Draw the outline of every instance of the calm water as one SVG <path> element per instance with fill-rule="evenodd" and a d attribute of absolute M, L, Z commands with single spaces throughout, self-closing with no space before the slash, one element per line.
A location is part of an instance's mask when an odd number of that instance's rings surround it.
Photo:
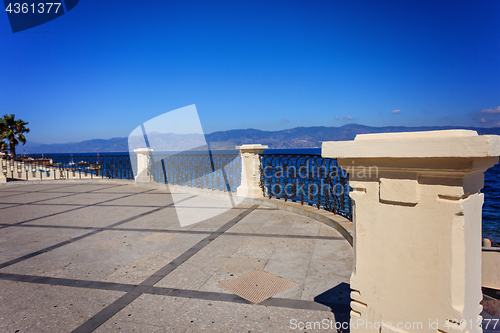
<path fill-rule="evenodd" d="M 487 237 L 500 244 L 500 166 L 498 163 L 496 166 L 488 170 L 485 174 L 485 185 L 482 191 L 485 196 L 485 201 L 483 207 L 483 237 Z"/>
<path fill-rule="evenodd" d="M 484 193 L 485 197 L 483 208 L 483 220 L 482 224 L 483 230 L 483 237 L 487 237 L 500 244 L 500 163 L 494 167 L 488 170 L 485 174 L 485 185 L 482 191 Z M 321 148 L 313 149 L 270 149 L 266 151 L 267 153 L 288 154 L 321 154 Z M 96 156 L 96 153 L 91 153 L 89 154 L 45 154 L 52 156 L 66 156 L 70 155 L 76 159 L 80 156 Z M 101 153 L 100 156 L 113 155 L 127 155 L 129 152 L 123 152 L 119 153 Z M 30 156 L 41 156 L 41 154 L 34 154 Z"/>

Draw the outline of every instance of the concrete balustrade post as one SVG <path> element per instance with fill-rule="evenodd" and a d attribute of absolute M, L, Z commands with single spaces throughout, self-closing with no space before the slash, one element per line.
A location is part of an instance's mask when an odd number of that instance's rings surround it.
<path fill-rule="evenodd" d="M 481 332 L 481 273 L 481 230 L 484 172 L 497 163 L 500 152 L 500 136 L 478 136 L 475 131 L 456 130 L 425 132 L 358 135 L 353 142 L 324 142 L 322 149 L 322 157 L 337 158 L 339 166 L 348 171 L 352 188 L 351 197 L 355 203 L 354 220 L 354 242 L 355 264 L 351 280 L 351 332 Z M 453 321 L 463 325 L 454 326 Z"/>
<path fill-rule="evenodd" d="M 141 148 L 133 150 L 137 155 L 137 173 L 135 177 L 135 181 L 142 183 L 147 183 L 152 181 L 151 176 L 151 153 L 154 151 L 150 148 Z"/>
<path fill-rule="evenodd" d="M 241 153 L 242 166 L 241 185 L 237 189 L 237 195 L 242 197 L 257 198 L 264 196 L 260 184 L 260 161 L 259 154 L 262 154 L 268 147 L 268 146 L 257 144 L 251 145 L 244 145 L 236 147 Z"/>

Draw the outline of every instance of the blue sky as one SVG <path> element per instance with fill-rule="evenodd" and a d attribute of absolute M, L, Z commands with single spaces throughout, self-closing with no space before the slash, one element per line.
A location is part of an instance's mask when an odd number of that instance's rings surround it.
<path fill-rule="evenodd" d="M 273 130 L 304 126 L 340 126 L 351 122 L 372 126 L 405 125 L 500 126 L 500 0 L 474 1 L 211 1 L 98 1 L 82 0 L 73 10 L 59 18 L 35 28 L 12 34 L 6 13 L 0 15 L 0 114 L 12 113 L 30 123 L 29 141 L 47 143 L 127 136 L 138 125 L 165 112 L 195 103 L 205 133 L 238 128 Z"/>

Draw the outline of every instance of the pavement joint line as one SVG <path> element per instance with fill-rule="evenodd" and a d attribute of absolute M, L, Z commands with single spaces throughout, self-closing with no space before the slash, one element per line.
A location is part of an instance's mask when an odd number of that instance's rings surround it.
<path fill-rule="evenodd" d="M 149 206 L 147 205 L 114 205 L 98 204 L 99 206 L 106 207 L 124 207 L 139 208 L 143 207 L 152 208 L 160 207 L 162 206 L 154 205 Z M 65 203 L 61 204 L 53 203 L 36 203 L 33 205 L 46 206 L 84 206 L 84 204 L 69 204 Z M 228 208 L 223 206 L 221 207 L 217 207 L 211 206 L 212 207 L 195 206 L 178 206 L 176 207 L 183 208 L 191 208 L 212 209 L 223 209 Z M 169 194 L 173 194 L 171 193 L 165 193 L 162 195 Z M 186 193 L 181 193 L 184 194 L 188 194 Z M 2 203 L 5 204 L 9 204 L 7 203 Z M 121 198 L 117 198 L 117 200 L 119 199 Z M 9 208 L 11 207 L 7 207 L 5 208 Z M 149 192 L 148 195 L 150 195 Z M 178 193 L 173 193 L 176 194 Z M 15 205 L 17 204 L 12 204 Z"/>
<path fill-rule="evenodd" d="M 77 210 L 94 206 L 98 206 L 99 204 L 108 202 L 133 196 L 134 195 L 141 194 L 139 193 L 132 193 L 134 194 L 129 194 L 119 198 L 116 198 L 110 199 L 96 203 L 77 207 L 78 208 L 71 209 L 64 211 L 51 214 L 44 216 L 39 217 L 24 221 L 18 222 L 14 224 L 10 225 L 11 226 L 17 226 L 26 223 L 38 220 L 45 218 L 54 216 L 65 213 L 72 212 Z M 140 193 L 145 193 L 153 190 L 148 190 Z M 0 230 L 8 227 L 2 226 L 4 227 L 0 227 Z M 5 207 L 7 208 L 11 208 L 16 207 L 18 206 L 13 206 L 9 207 Z"/>
<path fill-rule="evenodd" d="M 159 205 L 113 205 L 99 204 L 99 206 L 106 207 L 120 207 L 139 208 L 153 208 L 162 207 Z M 85 206 L 82 204 L 73 204 L 63 203 L 59 204 L 49 203 L 37 203 L 33 205 L 36 206 L 75 206 L 79 207 L 80 206 Z M 169 193 L 164 193 L 167 194 Z M 5 207 L 8 208 L 10 207 Z"/>
<path fill-rule="evenodd" d="M 4 195 L 0 196 L 0 198 L 19 195 L 35 193 L 39 193 L 60 194 L 71 194 L 88 193 L 86 192 L 70 192 L 72 191 L 64 192 L 53 191 L 47 192 L 43 192 L 48 190 L 30 191 L 6 191 L 0 188 L 0 193 L 16 192 L 15 193 L 17 194 L 12 194 Z M 99 194 L 123 194 L 123 192 L 96 192 Z M 161 195 L 165 193 L 163 193 L 149 193 L 152 195 Z M 116 185 L 112 187 L 123 186 L 127 186 L 125 185 Z M 95 191 L 100 191 L 105 189 L 99 189 L 97 190 L 92 190 Z M 174 192 L 177 193 L 186 193 L 184 192 Z M 70 185 L 73 186 L 80 186 L 78 185 Z M 161 190 L 166 191 L 168 190 L 165 190 L 161 189 Z M 21 192 L 23 193 L 18 193 Z M 140 193 L 142 192 L 137 192 Z"/>
<path fill-rule="evenodd" d="M 75 237 L 63 242 L 61 242 L 45 248 L 11 260 L 0 264 L 0 269 L 4 268 L 28 259 L 61 247 L 96 234 L 107 230 L 103 228 L 98 228 L 91 232 Z M 140 214 L 112 224 L 107 227 L 112 227 L 116 226 L 132 221 L 136 219 L 153 213 L 161 210 L 169 206 L 174 205 L 174 203 L 171 203 L 163 207 L 159 208 L 146 212 Z M 187 200 L 192 198 L 195 196 L 192 196 L 181 200 Z"/>
<path fill-rule="evenodd" d="M 91 191 L 87 191 L 76 193 L 71 194 L 63 195 L 59 197 L 49 198 L 35 201 L 28 203 L 22 203 L 18 204 L 14 203 L 14 206 L 7 207 L 1 208 L 0 209 L 4 209 L 22 206 L 30 205 L 45 201 L 50 200 L 58 199 L 73 196 L 79 194 L 87 194 L 92 192 L 96 190 L 89 190 Z M 116 187 L 116 184 L 115 186 L 107 187 L 109 188 Z M 32 192 L 28 192 L 27 194 L 34 193 Z M 39 192 L 42 193 L 44 192 Z"/>
<path fill-rule="evenodd" d="M 60 286 L 67 286 L 81 288 L 104 290 L 121 291 L 127 292 L 133 289 L 136 285 L 131 284 L 97 281 L 73 279 L 69 278 L 63 278 L 42 276 L 8 273 L 4 273 L 0 272 L 0 280 L 7 280 L 11 281 L 42 284 Z"/>
<path fill-rule="evenodd" d="M 157 283 L 197 253 L 203 248 L 234 225 L 254 211 L 260 205 L 253 205 L 242 212 L 211 234 L 199 242 L 146 279 L 135 288 L 112 303 L 81 325 L 71 332 L 74 333 L 87 333 L 92 332 L 111 318 L 124 308 L 153 287 Z"/>
<path fill-rule="evenodd" d="M 140 285 L 132 284 L 100 281 L 42 276 L 8 273 L 0 273 L 0 280 L 57 286 L 73 287 L 78 288 L 98 290 L 130 292 L 137 293 L 136 289 Z M 224 293 L 165 287 L 153 287 L 144 290 L 141 294 L 158 295 L 162 296 L 186 298 L 190 299 L 209 300 L 231 303 L 250 304 L 254 304 L 236 295 Z M 259 306 L 268 306 L 306 310 L 325 311 L 331 311 L 331 307 L 313 301 L 282 298 L 271 298 L 254 305 Z M 338 306 L 346 307 L 346 304 L 341 303 L 337 303 Z"/>
<path fill-rule="evenodd" d="M 187 230 L 165 229 L 134 228 L 125 228 L 103 227 L 93 227 L 71 226 L 49 225 L 28 225 L 18 225 L 19 227 L 38 228 L 70 229 L 83 230 L 98 230 L 103 229 L 107 231 L 119 231 L 142 232 L 172 233 L 197 234 L 212 234 L 214 231 L 205 230 Z M 325 240 L 346 240 L 343 237 L 327 236 L 299 235 L 273 234 L 250 233 L 238 232 L 225 232 L 224 236 L 264 237 L 269 238 L 281 238 L 302 239 Z M 9 224 L 0 223 L 0 226 L 9 225 Z"/>
<path fill-rule="evenodd" d="M 116 205 L 110 204 L 98 204 L 99 206 L 108 207 L 122 207 L 139 208 L 144 207 L 151 208 L 162 207 L 158 205 L 139 205 L 125 204 L 121 205 L 115 204 Z M 28 205 L 43 206 L 84 206 L 84 204 L 72 203 L 43 203 L 33 202 Z M 192 208 L 215 209 L 220 209 L 220 207 L 212 207 L 190 206 L 179 206 L 179 208 Z M 182 192 L 167 192 L 165 193 L 146 193 L 149 195 L 157 195 L 162 194 L 160 195 L 171 194 L 189 194 Z M 4 208 L 10 208 L 20 205 L 15 203 L 4 203 L 0 202 L 0 204 L 12 205 Z M 103 194 L 119 194 L 117 193 L 111 193 L 103 192 Z M 142 194 L 148 191 L 137 193 L 135 194 Z M 271 210 L 266 208 L 265 211 Z M 259 208 L 256 210 L 264 210 Z M 83 191 L 79 193 L 84 193 Z M 272 209 L 273 210 L 277 209 Z"/>
<path fill-rule="evenodd" d="M 92 191 L 101 191 L 105 189 L 115 187 L 132 186 L 140 188 L 143 190 L 145 189 L 144 187 L 140 187 L 136 185 L 132 184 L 128 185 L 117 185 L 115 184 L 114 186 L 95 190 Z M 62 191 L 63 192 L 49 190 L 51 191 L 45 193 L 63 193 L 61 194 L 68 193 L 82 193 L 84 192 L 80 192 Z M 121 194 L 124 192 L 115 192 L 108 191 L 104 192 L 101 193 L 105 194 Z M 71 186 L 88 186 L 89 183 L 88 183 L 84 183 L 85 184 L 73 185 Z M 28 191 L 24 191 L 24 193 L 30 193 L 39 192 L 37 191 L 32 191 L 34 192 Z M 164 193 L 162 193 L 150 193 L 153 195 L 160 195 Z M 167 191 L 167 189 L 163 189 L 159 188 L 155 190 Z M 19 191 L 10 191 L 13 192 L 21 192 Z M 1 190 L 3 191 L 1 192 L 9 192 L 7 191 Z M 100 184 L 101 186 L 105 184 Z M 185 193 L 183 192 L 178 192 L 181 193 Z M 91 183 L 90 183 L 92 185 L 95 185 Z M 139 193 L 141 192 L 136 192 Z"/>

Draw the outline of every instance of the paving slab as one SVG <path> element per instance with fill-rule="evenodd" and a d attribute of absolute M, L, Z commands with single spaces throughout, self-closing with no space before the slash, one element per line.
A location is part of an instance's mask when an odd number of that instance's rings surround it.
<path fill-rule="evenodd" d="M 5 332 L 47 332 L 69 332 L 88 319 L 124 293 L 115 291 L 91 290 L 60 286 L 52 286 L 18 282 L 0 281 L 0 326 L 0 331 Z"/>
<path fill-rule="evenodd" d="M 84 183 L 76 184 L 72 183 L 72 184 L 67 183 L 53 184 L 25 184 L 22 182 L 11 182 L 3 185 L 1 191 L 4 192 L 14 191 L 31 192 L 39 192 L 37 191 L 44 192 L 59 191 L 65 188 L 76 186 L 80 186 L 81 185 L 80 189 L 84 190 L 86 188 Z"/>
<path fill-rule="evenodd" d="M 0 198 L 0 202 L 5 203 L 9 203 L 24 204 L 40 202 L 47 202 L 52 199 L 59 198 L 64 198 L 68 196 L 68 194 L 57 193 L 39 192 L 26 192 L 20 195 L 8 196 L 4 196 Z M 70 194 L 73 195 L 75 194 Z"/>
<path fill-rule="evenodd" d="M 64 242 L 72 240 L 73 238 L 81 236 L 89 231 L 72 229 L 56 230 L 44 228 L 35 229 L 31 228 L 29 229 L 25 228 L 21 234 L 17 233 L 16 236 L 7 240 L 0 242 L 0 263 L 24 256 Z M 0 234 L 4 231 L 0 230 Z"/>
<path fill-rule="evenodd" d="M 9 224 L 24 223 L 27 221 L 34 221 L 40 218 L 56 215 L 66 211 L 70 211 L 75 208 L 70 206 L 46 205 L 39 205 L 21 206 L 12 204 L 7 207 L 2 208 L 0 211 L 1 216 L 0 221 L 3 224 Z"/>
<path fill-rule="evenodd" d="M 61 205 L 78 203 L 78 205 L 93 205 L 105 202 L 113 201 L 113 199 L 117 199 L 129 196 L 127 193 L 96 193 L 79 193 L 65 194 L 57 193 L 58 197 L 53 199 L 45 200 L 43 202 L 44 204 L 55 205 Z M 40 195 L 47 193 L 38 193 Z M 52 193 L 49 195 L 57 195 Z"/>
<path fill-rule="evenodd" d="M 37 218 L 24 223 L 35 225 L 81 227 L 101 228 L 119 222 L 153 211 L 155 208 L 147 207 L 113 207 L 93 206 L 89 207 L 81 206 L 68 209 L 59 213 L 49 214 Z"/>
<path fill-rule="evenodd" d="M 38 185 L 29 185 L 33 188 L 42 190 L 45 193 L 57 192 L 58 193 L 74 193 L 91 192 L 110 191 L 122 193 L 128 193 L 127 189 L 131 187 L 125 185 L 115 184 L 101 184 L 88 182 L 84 183 L 75 182 L 71 183 L 67 183 L 65 186 L 59 186 L 55 184 L 46 185 L 42 184 Z M 132 189 L 139 191 L 145 191 L 146 190 L 135 187 Z"/>
<path fill-rule="evenodd" d="M 106 203 L 108 204 L 121 205 L 144 206 L 155 205 L 162 206 L 166 205 L 173 204 L 172 196 L 167 192 L 159 194 L 155 194 L 146 192 L 142 192 L 138 193 L 128 193 L 128 196 L 121 198 L 116 198 Z M 190 195 L 182 194 L 182 197 L 187 197 Z M 104 193 L 98 193 L 101 195 Z"/>

